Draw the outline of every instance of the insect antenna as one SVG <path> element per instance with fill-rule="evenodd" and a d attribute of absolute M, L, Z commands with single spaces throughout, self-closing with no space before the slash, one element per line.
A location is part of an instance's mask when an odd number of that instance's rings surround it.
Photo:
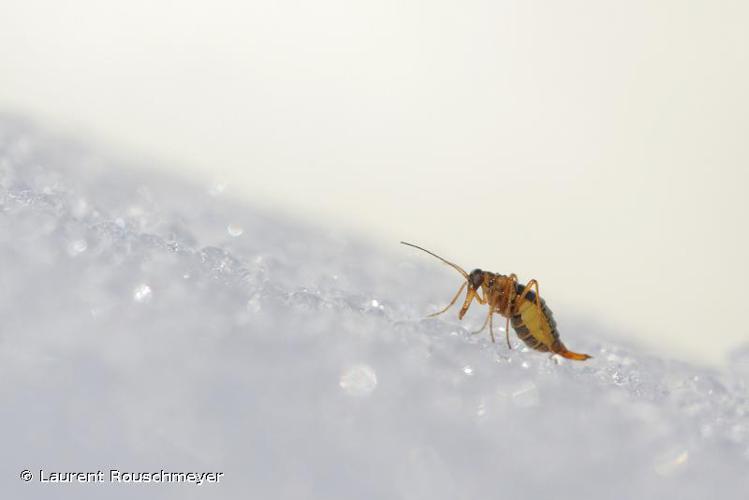
<path fill-rule="evenodd" d="M 405 245 L 410 246 L 423 251 L 433 256 L 452 267 L 455 269 L 467 280 L 469 279 L 468 274 L 459 266 L 451 262 L 450 262 L 436 254 L 428 250 L 417 245 L 401 241 L 400 243 Z"/>

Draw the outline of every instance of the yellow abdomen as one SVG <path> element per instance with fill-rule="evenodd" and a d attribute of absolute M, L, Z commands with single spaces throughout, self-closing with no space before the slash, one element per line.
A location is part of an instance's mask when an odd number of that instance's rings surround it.
<path fill-rule="evenodd" d="M 518 336 L 529 347 L 541 351 L 550 351 L 555 352 L 555 344 L 559 343 L 559 335 L 556 329 L 556 324 L 550 311 L 542 299 L 540 309 L 535 302 L 535 294 L 529 293 L 520 304 L 515 307 L 515 313 L 511 319 L 512 325 Z"/>
<path fill-rule="evenodd" d="M 531 348 L 543 352 L 552 352 L 572 360 L 586 360 L 592 356 L 569 351 L 561 341 L 557 330 L 556 323 L 550 310 L 543 299 L 539 299 L 540 307 L 536 302 L 536 294 L 530 291 L 522 301 L 517 300 L 511 322 L 513 327 L 520 339 Z M 524 287 L 519 284 L 517 290 L 518 298 L 522 294 Z"/>

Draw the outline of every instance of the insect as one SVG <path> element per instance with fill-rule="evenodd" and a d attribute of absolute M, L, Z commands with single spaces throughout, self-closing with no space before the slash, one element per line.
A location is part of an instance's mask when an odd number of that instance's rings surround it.
<path fill-rule="evenodd" d="M 544 352 L 550 352 L 572 360 L 586 360 L 592 356 L 569 351 L 561 341 L 552 313 L 540 295 L 537 281 L 533 278 L 524 286 L 520 284 L 515 273 L 508 276 L 476 269 L 467 274 L 460 266 L 448 261 L 434 253 L 411 243 L 401 242 L 403 244 L 424 251 L 457 270 L 466 280 L 447 306 L 439 311 L 428 316 L 433 317 L 444 313 L 455 304 L 463 290 L 467 288 L 466 296 L 459 313 L 459 320 L 463 318 L 474 299 L 480 304 L 488 304 L 489 311 L 482 327 L 474 333 L 480 333 L 489 325 L 492 342 L 496 342 L 493 330 L 493 314 L 497 313 L 506 318 L 505 332 L 508 348 L 512 348 L 509 339 L 509 324 L 511 323 L 519 338 L 530 348 Z"/>

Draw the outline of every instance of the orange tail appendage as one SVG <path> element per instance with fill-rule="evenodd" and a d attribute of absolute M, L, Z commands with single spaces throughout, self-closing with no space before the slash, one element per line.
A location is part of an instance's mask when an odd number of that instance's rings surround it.
<path fill-rule="evenodd" d="M 590 355 L 577 353 L 565 349 L 560 352 L 555 353 L 565 358 L 575 360 L 583 361 L 592 358 Z"/>

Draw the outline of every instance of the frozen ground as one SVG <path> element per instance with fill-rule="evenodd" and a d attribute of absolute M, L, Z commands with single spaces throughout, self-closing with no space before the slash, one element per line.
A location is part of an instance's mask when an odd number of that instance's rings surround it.
<path fill-rule="evenodd" d="M 454 313 L 428 320 L 422 316 L 444 304 L 458 285 L 458 276 L 428 257 L 393 242 L 384 251 L 363 240 L 300 224 L 228 200 L 221 185 L 193 187 L 143 169 L 134 169 L 85 148 L 56 139 L 14 118 L 0 118 L 0 461 L 2 498 L 98 498 L 416 499 L 535 498 L 572 499 L 741 499 L 749 494 L 749 347 L 736 353 L 726 371 L 712 371 L 643 354 L 638 348 L 618 345 L 605 333 L 578 318 L 576 328 L 559 324 L 563 339 L 572 349 L 593 354 L 596 359 L 577 364 L 520 349 L 512 350 L 466 332 L 481 322 L 477 313 L 462 325 Z M 37 471 L 107 471 L 114 468 L 124 471 L 223 471 L 219 484 L 40 484 Z M 36 476 L 27 484 L 18 477 L 27 468 Z"/>

